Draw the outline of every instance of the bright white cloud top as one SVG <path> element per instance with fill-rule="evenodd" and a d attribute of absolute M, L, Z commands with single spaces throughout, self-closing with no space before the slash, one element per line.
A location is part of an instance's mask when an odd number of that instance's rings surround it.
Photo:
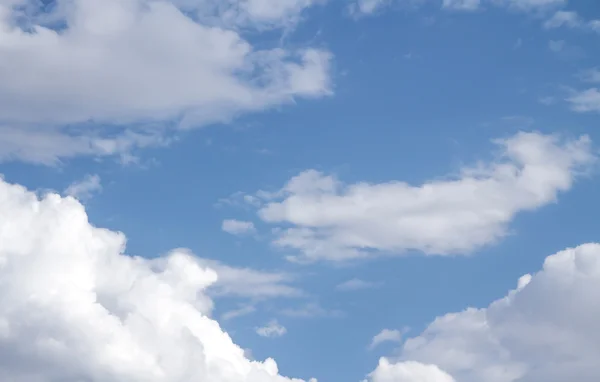
<path fill-rule="evenodd" d="M 313 170 L 304 171 L 290 180 L 282 189 L 271 194 L 259 193 L 267 200 L 258 212 L 261 219 L 272 224 L 292 224 L 291 228 L 281 227 L 275 242 L 277 246 L 297 250 L 301 254 L 293 260 L 306 261 L 326 260 L 340 261 L 371 256 L 378 253 L 401 253 L 408 250 L 417 250 L 429 255 L 469 254 L 475 250 L 495 242 L 507 234 L 507 226 L 519 212 L 533 210 L 556 201 L 559 193 L 570 189 L 576 177 L 596 159 L 589 139 L 585 136 L 572 140 L 562 140 L 555 136 L 536 133 L 519 133 L 509 138 L 496 141 L 502 150 L 501 157 L 493 162 L 463 169 L 460 175 L 451 179 L 430 181 L 416 187 L 399 181 L 377 184 L 361 183 L 346 185 L 335 178 Z"/>
<path fill-rule="evenodd" d="M 175 251 L 164 257 L 152 260 L 124 255 L 125 235 L 96 227 L 89 223 L 83 206 L 73 198 L 50 194 L 42 199 L 19 185 L 12 185 L 0 180 L 0 340 L 0 379 L 7 381 L 72 382 L 84 380 L 103 381 L 195 382 L 201 381 L 240 382 L 273 382 L 296 381 L 280 376 L 274 361 L 256 362 L 246 359 L 243 352 L 210 316 L 213 303 L 204 290 L 217 281 L 217 272 L 202 266 L 187 252 Z"/>
<path fill-rule="evenodd" d="M 534 382 L 538 381 L 559 382 L 569 380 L 585 382 L 596 382 L 600 373 L 600 367 L 597 361 L 600 356 L 600 324 L 597 318 L 600 313 L 600 301 L 598 294 L 600 283 L 600 244 L 592 243 L 565 250 L 546 258 L 542 270 L 534 275 L 525 275 L 519 280 L 517 289 L 511 291 L 503 298 L 482 309 L 471 308 L 462 312 L 450 314 L 437 318 L 420 336 L 406 340 L 397 363 L 384 359 L 372 375 L 372 382 L 405 381 L 399 375 L 404 375 L 415 368 L 415 362 L 436 367 L 426 366 L 418 367 L 423 374 L 406 381 L 454 381 L 448 377 L 437 377 L 442 370 L 460 382 Z"/>

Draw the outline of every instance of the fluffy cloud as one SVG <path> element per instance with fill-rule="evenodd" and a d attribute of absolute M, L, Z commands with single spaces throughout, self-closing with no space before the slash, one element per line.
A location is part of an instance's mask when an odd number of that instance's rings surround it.
<path fill-rule="evenodd" d="M 402 332 L 398 330 L 383 329 L 381 332 L 374 336 L 369 346 L 369 349 L 373 349 L 379 345 L 386 342 L 395 342 L 397 343 L 402 341 Z"/>
<path fill-rule="evenodd" d="M 586 382 L 596 382 L 600 375 L 600 367 L 597 361 L 600 356 L 600 324 L 597 319 L 600 314 L 600 244 L 593 243 L 567 249 L 547 258 L 541 271 L 534 275 L 525 275 L 519 281 L 516 289 L 511 291 L 503 298 L 482 309 L 471 308 L 459 313 L 448 314 L 438 318 L 418 337 L 407 340 L 402 348 L 400 358 L 389 364 L 384 364 L 384 369 L 411 362 L 434 364 L 461 382 L 538 382 L 561 382 L 567 380 Z"/>
<path fill-rule="evenodd" d="M 556 200 L 558 193 L 569 190 L 578 172 L 594 161 L 590 140 L 585 136 L 575 140 L 561 140 L 557 137 L 535 133 L 519 133 L 507 139 L 497 141 L 503 156 L 496 161 L 473 168 L 463 168 L 459 177 L 452 179 L 431 181 L 415 186 L 399 181 L 377 184 L 361 183 L 346 185 L 334 178 L 313 170 L 306 171 L 293 178 L 280 190 L 271 194 L 261 193 L 267 202 L 257 211 L 261 219 L 272 224 L 279 224 L 274 243 L 279 247 L 298 250 L 299 256 L 290 259 L 300 261 L 332 260 L 337 261 L 366 257 L 381 253 L 400 253 L 407 250 L 417 250 L 429 255 L 467 254 L 478 248 L 495 242 L 505 235 L 508 225 L 517 213 L 536 209 Z"/>
<path fill-rule="evenodd" d="M 415 362 L 390 363 L 386 358 L 380 359 L 378 367 L 369 376 L 369 380 L 364 382 L 456 382 L 451 376 L 444 372 L 434 365 L 428 365 Z"/>
<path fill-rule="evenodd" d="M 259 27 L 274 26 L 296 17 L 313 2 L 309 0 L 252 0 L 191 2 L 186 0 L 59 0 L 46 7 L 36 0 L 0 1 L 0 54 L 3 58 L 0 68 L 0 159 L 17 159 L 48 163 L 56 159 L 78 155 L 110 155 L 126 153 L 137 147 L 156 144 L 167 133 L 158 127 L 168 121 L 180 127 L 190 127 L 229 120 L 240 113 L 257 111 L 302 97 L 320 97 L 331 93 L 328 74 L 330 53 L 310 48 L 293 51 L 282 49 L 255 50 L 236 27 L 249 24 Z M 153 141 L 131 139 L 132 131 L 138 136 L 152 135 Z M 100 128 L 107 125 L 115 127 L 138 126 L 138 130 L 118 128 Z M 121 145 L 104 147 L 110 140 Z M 27 141 L 31 136 L 39 138 L 32 143 Z M 36 153 L 41 145 L 43 153 Z M 43 141 L 49 135 L 51 140 Z"/>
<path fill-rule="evenodd" d="M 75 182 L 70 185 L 65 189 L 64 194 L 74 197 L 80 200 L 85 200 L 91 198 L 94 194 L 99 192 L 102 190 L 101 179 L 99 175 L 96 174 L 92 175 L 86 175 L 82 180 Z"/>
<path fill-rule="evenodd" d="M 218 280 L 217 272 L 203 266 L 187 252 L 176 250 L 166 256 L 152 260 L 124 255 L 125 239 L 124 234 L 94 227 L 89 223 L 83 206 L 73 198 L 50 194 L 42 198 L 18 185 L 11 185 L 0 179 L 0 324 L 0 380 L 36 382 L 117 381 L 183 382 L 212 381 L 279 382 L 294 381 L 278 375 L 276 363 L 271 359 L 261 362 L 253 362 L 245 358 L 244 353 L 210 316 L 213 304 L 204 291 Z"/>
<path fill-rule="evenodd" d="M 222 230 L 233 235 L 241 235 L 250 233 L 255 232 L 255 225 L 251 222 L 232 219 L 227 219 L 222 222 Z"/>
<path fill-rule="evenodd" d="M 287 333 L 287 329 L 279 324 L 277 320 L 272 320 L 266 325 L 262 327 L 256 328 L 255 330 L 257 334 L 263 337 L 269 337 L 271 338 L 276 337 L 280 337 Z"/>

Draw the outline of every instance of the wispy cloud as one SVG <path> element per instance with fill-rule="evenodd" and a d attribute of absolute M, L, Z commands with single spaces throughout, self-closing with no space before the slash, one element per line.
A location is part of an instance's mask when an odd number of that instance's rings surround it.
<path fill-rule="evenodd" d="M 259 327 L 255 329 L 256 333 L 260 336 L 270 338 L 280 337 L 287 333 L 287 329 L 283 326 L 279 324 L 277 320 L 273 320 L 263 327 Z"/>
<path fill-rule="evenodd" d="M 401 343 L 403 338 L 403 332 L 399 330 L 384 329 L 372 338 L 371 342 L 368 347 L 371 351 L 379 345 L 388 342 Z"/>
<path fill-rule="evenodd" d="M 256 229 L 253 222 L 248 221 L 244 221 L 233 219 L 227 219 L 222 222 L 222 230 L 230 234 L 238 236 L 242 235 L 249 234 L 256 232 Z"/>
<path fill-rule="evenodd" d="M 95 174 L 93 175 L 86 175 L 82 180 L 74 182 L 65 189 L 64 192 L 65 195 L 71 196 L 83 201 L 90 199 L 93 195 L 98 193 L 102 191 L 101 179 L 99 175 Z"/>

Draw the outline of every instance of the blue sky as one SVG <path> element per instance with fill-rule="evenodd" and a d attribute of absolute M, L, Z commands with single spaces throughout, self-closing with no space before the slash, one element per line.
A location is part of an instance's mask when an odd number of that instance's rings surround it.
<path fill-rule="evenodd" d="M 195 1 L 46 1 L 43 9 L 24 0 L 2 0 L 0 48 L 0 170 L 6 183 L 22 185 L 42 197 L 48 191 L 78 197 L 92 225 L 127 235 L 126 254 L 151 259 L 167 257 L 171 249 L 188 248 L 193 262 L 215 269 L 221 280 L 204 292 L 216 304 L 210 316 L 258 361 L 273 356 L 282 375 L 325 381 L 422 382 L 471 381 L 512 382 L 564 376 L 586 382 L 600 376 L 600 369 L 590 360 L 598 348 L 574 339 L 597 330 L 597 323 L 586 322 L 575 333 L 548 305 L 554 295 L 557 305 L 582 317 L 600 311 L 599 295 L 595 292 L 571 305 L 565 296 L 578 296 L 600 285 L 600 248 L 576 246 L 597 241 L 599 205 L 594 201 L 600 184 L 595 163 L 597 151 L 600 74 L 600 4 L 591 0 L 306 1 L 232 0 L 227 2 Z M 500 352 L 459 325 L 430 324 L 452 311 L 467 318 L 469 307 L 483 308 L 500 329 L 490 334 L 504 346 Z M 531 342 L 513 345 L 516 328 L 525 323 L 565 334 L 557 344 L 582 363 L 559 368 L 561 354 L 544 350 L 544 335 L 530 330 Z M 565 284 L 558 281 L 570 266 L 552 267 L 547 257 L 575 246 L 566 256 L 588 276 Z M 531 273 L 534 279 L 516 292 L 522 299 L 506 306 L 487 307 L 517 287 L 517 279 Z M 33 382 L 31 375 L 0 361 L 0 374 Z M 486 358 L 458 362 L 439 348 L 476 353 Z M 83 360 L 77 371 L 92 381 L 109 380 Z M 116 380 L 131 381 L 135 378 L 110 363 L 105 371 Z M 29 228 L 7 211 L 4 223 L 26 232 Z M 168 373 L 151 381 L 193 381 Z M 369 349 L 370 342 L 385 328 L 391 335 Z M 38 31 L 29 36 L 20 29 L 38 24 Z M 5 197 L 3 209 L 10 212 L 15 204 Z M 531 348 L 542 353 L 534 360 L 526 357 Z M 512 321 L 519 307 L 530 313 Z M 272 381 L 232 377 L 223 381 Z M 490 374 L 494 365 L 507 373 Z M 381 356 L 392 363 L 377 366 Z"/>

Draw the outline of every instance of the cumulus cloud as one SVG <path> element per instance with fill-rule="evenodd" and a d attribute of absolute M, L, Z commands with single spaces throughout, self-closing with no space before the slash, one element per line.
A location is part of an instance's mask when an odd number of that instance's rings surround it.
<path fill-rule="evenodd" d="M 375 288 L 381 285 L 381 282 L 373 282 L 362 280 L 363 279 L 354 278 L 341 283 L 336 286 L 336 290 L 345 292 L 349 291 L 353 291 L 367 289 Z"/>
<path fill-rule="evenodd" d="M 451 376 L 444 372 L 434 365 L 423 364 L 416 362 L 411 362 L 391 363 L 385 358 L 381 358 L 378 367 L 369 375 L 369 379 L 362 382 L 456 382 Z"/>
<path fill-rule="evenodd" d="M 298 15 L 314 2 L 307 0 L 252 0 L 192 2 L 185 0 L 57 0 L 51 8 L 37 1 L 20 0 L 0 3 L 0 54 L 3 58 L 0 68 L 0 159 L 16 159 L 45 163 L 78 155 L 120 155 L 145 144 L 157 144 L 168 133 L 156 126 L 175 125 L 183 128 L 228 121 L 241 113 L 257 111 L 292 101 L 297 97 L 319 97 L 331 94 L 329 79 L 330 52 L 309 48 L 292 51 L 281 48 L 256 50 L 243 36 L 238 27 L 252 25 L 259 27 L 275 26 Z M 141 133 L 159 137 L 149 143 L 130 138 L 131 125 L 140 128 Z M 102 145 L 113 139 L 122 144 L 107 149 Z M 209 20 L 231 20 L 230 24 L 216 23 Z M 43 153 L 36 153 L 41 146 Z"/>
<path fill-rule="evenodd" d="M 402 341 L 402 337 L 403 335 L 401 331 L 397 330 L 383 329 L 381 332 L 374 336 L 369 346 L 371 350 L 375 348 L 379 345 L 383 343 L 390 342 L 394 342 L 398 343 Z"/>
<path fill-rule="evenodd" d="M 176 382 L 218 381 L 273 382 L 296 381 L 278 375 L 277 364 L 271 359 L 261 362 L 253 362 L 245 358 L 243 349 L 234 344 L 231 339 L 210 316 L 213 303 L 204 291 L 218 280 L 217 272 L 200 264 L 190 253 L 176 250 L 163 257 L 152 259 L 124 256 L 125 238 L 123 234 L 92 226 L 88 221 L 84 208 L 77 200 L 50 193 L 42 198 L 20 186 L 0 181 L 0 334 L 0 379 L 8 381 L 65 382 L 88 381 L 137 381 Z"/>
<path fill-rule="evenodd" d="M 86 175 L 82 180 L 74 182 L 65 189 L 64 194 L 70 196 L 74 197 L 80 200 L 86 200 L 90 198 L 95 194 L 102 190 L 101 179 L 99 175 L 95 174 L 93 175 Z"/>
<path fill-rule="evenodd" d="M 259 327 L 255 329 L 256 332 L 259 336 L 272 338 L 276 337 L 280 337 L 287 333 L 287 329 L 283 326 L 279 324 L 277 320 L 273 320 L 263 327 Z"/>
<path fill-rule="evenodd" d="M 517 282 L 517 287 L 504 297 L 481 309 L 470 308 L 458 313 L 453 313 L 437 318 L 420 336 L 406 340 L 400 352 L 400 356 L 384 367 L 391 367 L 411 362 L 435 365 L 462 382 L 538 382 L 560 382 L 568 380 L 587 382 L 597 381 L 600 376 L 600 367 L 597 361 L 600 356 L 600 324 L 596 318 L 600 315 L 600 300 L 597 295 L 600 288 L 600 244 L 593 243 L 567 249 L 547 258 L 537 274 L 524 276 Z"/>
<path fill-rule="evenodd" d="M 233 235 L 241 235 L 255 232 L 255 227 L 253 223 L 248 221 L 242 221 L 234 219 L 227 219 L 222 222 L 222 230 Z"/>
<path fill-rule="evenodd" d="M 376 184 L 364 182 L 346 185 L 334 177 L 314 170 L 305 171 L 292 178 L 281 190 L 268 194 L 258 213 L 261 219 L 276 226 L 274 244 L 282 248 L 298 250 L 298 255 L 289 259 L 306 262 L 321 260 L 340 261 L 383 254 L 395 254 L 410 250 L 417 250 L 429 255 L 468 254 L 477 249 L 495 242 L 507 234 L 507 226 L 519 212 L 533 210 L 556 201 L 558 194 L 569 190 L 579 172 L 595 160 L 590 141 L 586 136 L 573 140 L 562 140 L 555 136 L 536 133 L 519 133 L 509 138 L 495 141 L 502 150 L 500 158 L 490 163 L 462 169 L 459 176 L 412 185 L 399 181 Z"/>

